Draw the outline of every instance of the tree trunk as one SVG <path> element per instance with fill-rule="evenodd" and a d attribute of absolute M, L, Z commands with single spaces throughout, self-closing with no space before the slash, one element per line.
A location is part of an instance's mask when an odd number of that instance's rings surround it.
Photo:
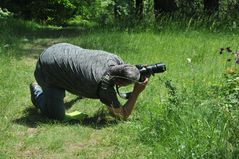
<path fill-rule="evenodd" d="M 217 12 L 219 9 L 219 0 L 204 0 L 204 10 L 208 15 L 212 15 L 212 14 Z"/>
<path fill-rule="evenodd" d="M 177 9 L 177 5 L 175 1 L 176 0 L 154 0 L 154 9 L 155 17 L 158 17 L 159 13 L 168 12 L 173 12 Z"/>
<path fill-rule="evenodd" d="M 136 0 L 136 15 L 139 20 L 141 20 L 143 17 L 143 11 L 144 7 L 143 0 Z"/>
<path fill-rule="evenodd" d="M 114 18 L 117 20 L 119 20 L 120 16 L 120 11 L 119 4 L 118 0 L 114 0 Z"/>

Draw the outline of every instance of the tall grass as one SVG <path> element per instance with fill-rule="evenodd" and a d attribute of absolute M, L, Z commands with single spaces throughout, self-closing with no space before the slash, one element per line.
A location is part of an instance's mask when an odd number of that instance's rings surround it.
<path fill-rule="evenodd" d="M 42 27 L 34 23 L 10 20 L 1 22 L 0 27 L 1 32 L 0 53 L 1 76 L 0 85 L 0 157 L 5 158 L 86 158 L 238 158 L 238 118 L 238 91 L 237 74 L 224 78 L 225 69 L 228 65 L 226 53 L 220 54 L 218 50 L 222 47 L 230 47 L 234 52 L 237 48 L 239 39 L 237 33 L 227 32 L 214 32 L 203 29 L 190 29 L 192 22 L 187 29 L 182 30 L 178 29 L 174 30 L 175 26 L 169 27 L 160 30 L 152 30 L 132 32 L 128 30 L 122 31 L 110 31 L 102 29 L 93 31 L 71 30 Z M 117 54 L 128 63 L 135 64 L 150 64 L 164 61 L 167 67 L 167 72 L 152 76 L 146 90 L 139 96 L 136 109 L 128 122 L 112 122 L 98 118 L 90 123 L 65 123 L 47 120 L 34 109 L 29 99 L 28 84 L 34 80 L 33 75 L 36 59 L 43 49 L 56 42 L 67 42 L 79 45 L 84 48 L 105 50 Z M 84 99 L 68 111 L 77 110 L 85 112 L 91 115 L 105 107 L 99 101 Z M 67 94 L 67 101 L 75 97 Z"/>

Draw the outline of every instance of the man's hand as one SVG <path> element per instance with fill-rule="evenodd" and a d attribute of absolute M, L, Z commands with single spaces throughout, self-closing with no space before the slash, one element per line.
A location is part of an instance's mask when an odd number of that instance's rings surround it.
<path fill-rule="evenodd" d="M 134 92 L 139 94 L 140 93 L 144 90 L 147 84 L 148 84 L 149 78 L 146 78 L 144 82 L 142 83 L 135 83 L 133 91 L 134 94 Z"/>
<path fill-rule="evenodd" d="M 126 103 L 125 103 L 123 107 L 117 108 L 109 107 L 109 111 L 116 116 L 125 120 L 129 117 L 133 110 L 137 99 L 139 94 L 144 90 L 147 84 L 149 79 L 147 77 L 143 83 L 136 83 L 134 86 L 133 92 L 132 93 L 130 97 Z"/>

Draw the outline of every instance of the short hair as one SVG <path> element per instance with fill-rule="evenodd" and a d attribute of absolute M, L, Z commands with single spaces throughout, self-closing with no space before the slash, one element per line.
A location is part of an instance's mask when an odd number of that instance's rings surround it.
<path fill-rule="evenodd" d="M 121 65 L 116 65 L 111 67 L 109 71 L 109 73 L 110 77 L 114 80 L 122 80 L 126 82 L 130 82 L 130 83 L 139 81 L 140 77 L 140 73 L 137 67 L 133 65 L 127 64 L 123 64 Z"/>

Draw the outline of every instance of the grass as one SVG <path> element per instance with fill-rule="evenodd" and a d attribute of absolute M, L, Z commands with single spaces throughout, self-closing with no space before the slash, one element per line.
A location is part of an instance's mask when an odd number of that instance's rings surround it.
<path fill-rule="evenodd" d="M 135 158 L 238 158 L 239 139 L 237 135 L 239 131 L 238 122 L 238 96 L 232 96 L 229 90 L 238 86 L 226 83 L 224 76 L 226 55 L 219 55 L 219 48 L 229 46 L 234 50 L 238 48 L 238 34 L 227 32 L 213 32 L 196 30 L 178 31 L 171 30 L 139 32 L 126 32 L 101 30 L 90 31 L 68 28 L 64 29 L 43 27 L 31 22 L 17 21 L 9 19 L 0 21 L 1 38 L 0 47 L 0 77 L 0 158 Z M 33 73 L 38 55 L 48 46 L 59 42 L 69 42 L 85 48 L 105 50 L 117 54 L 128 63 L 135 64 L 151 64 L 159 62 L 163 62 L 167 65 L 168 71 L 162 74 L 158 74 L 151 78 L 146 90 L 140 96 L 137 102 L 137 106 L 130 119 L 126 122 L 116 121 L 101 110 L 106 107 L 97 100 L 84 99 L 77 102 L 69 111 L 77 110 L 85 112 L 91 116 L 89 120 L 81 122 L 60 122 L 48 120 L 33 107 L 30 101 L 28 86 L 34 79 Z M 66 102 L 72 101 L 76 97 L 67 93 Z M 230 103 L 227 97 L 231 95 L 237 104 Z M 187 62 L 187 58 L 191 59 L 191 63 Z M 236 90 L 233 95 L 238 95 Z"/>

